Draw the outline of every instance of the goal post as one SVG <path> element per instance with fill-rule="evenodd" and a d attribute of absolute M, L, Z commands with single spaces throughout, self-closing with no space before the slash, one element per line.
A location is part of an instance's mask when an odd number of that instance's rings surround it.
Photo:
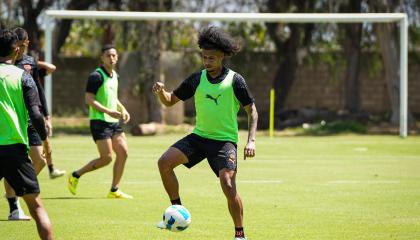
<path fill-rule="evenodd" d="M 45 61 L 52 62 L 52 34 L 54 23 L 53 19 L 91 19 L 102 20 L 125 21 L 174 21 L 183 20 L 206 21 L 224 21 L 247 22 L 274 22 L 297 23 L 379 23 L 398 22 L 400 27 L 400 70 L 400 110 L 399 133 L 402 138 L 407 137 L 408 124 L 407 114 L 408 116 L 408 21 L 406 13 L 204 13 L 182 12 L 136 12 L 114 11 L 89 11 L 67 10 L 46 10 L 47 22 L 45 31 Z M 52 113 L 52 78 L 49 74 L 45 80 L 45 93 L 48 106 Z"/>

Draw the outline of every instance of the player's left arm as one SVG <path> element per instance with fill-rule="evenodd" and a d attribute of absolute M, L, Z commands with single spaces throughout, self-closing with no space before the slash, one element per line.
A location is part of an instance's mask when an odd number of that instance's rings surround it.
<path fill-rule="evenodd" d="M 243 107 L 246 112 L 248 116 L 248 139 L 247 143 L 244 148 L 244 160 L 248 157 L 254 157 L 256 150 L 256 142 L 255 144 L 257 127 L 258 115 L 253 96 L 249 90 L 244 78 L 239 74 L 235 73 L 233 81 L 233 87 L 235 95 Z"/>
<path fill-rule="evenodd" d="M 39 67 L 38 65 L 34 63 L 33 66 L 32 76 L 34 81 L 36 84 L 37 89 L 41 103 L 42 108 L 41 109 L 44 116 L 45 124 L 45 128 L 46 126 L 48 136 L 52 136 L 52 126 L 51 117 L 48 110 L 48 106 L 46 100 L 45 92 L 39 80 L 39 74 L 38 69 L 39 71 Z"/>
<path fill-rule="evenodd" d="M 46 71 L 46 75 L 48 75 L 52 73 L 56 70 L 56 66 L 54 64 L 43 61 L 39 61 L 37 62 L 38 68 L 45 69 Z"/>
<path fill-rule="evenodd" d="M 244 149 L 244 160 L 248 157 L 254 157 L 256 152 L 256 143 L 255 145 L 257 127 L 258 115 L 256 107 L 254 102 L 252 102 L 252 103 L 245 106 L 244 105 L 244 110 L 245 110 L 248 116 L 248 140 L 246 145 Z"/>
<path fill-rule="evenodd" d="M 125 123 L 129 122 L 130 118 L 130 115 L 126 109 L 123 105 L 118 99 L 117 102 L 117 111 L 118 111 L 122 114 L 122 118 L 124 122 Z"/>

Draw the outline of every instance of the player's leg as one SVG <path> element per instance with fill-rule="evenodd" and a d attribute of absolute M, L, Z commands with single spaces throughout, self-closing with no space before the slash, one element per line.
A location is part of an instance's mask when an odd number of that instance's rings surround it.
<path fill-rule="evenodd" d="M 176 147 L 172 146 L 162 155 L 158 161 L 158 166 L 163 185 L 168 195 L 172 205 L 182 205 L 181 200 L 179 194 L 179 184 L 175 173 L 174 168 L 181 164 L 185 164 L 188 163 L 188 159 L 186 155 L 180 150 Z M 163 221 L 159 221 L 156 226 L 161 229 L 166 229 L 166 225 Z"/>
<path fill-rule="evenodd" d="M 29 125 L 27 129 L 29 146 L 30 146 L 29 155 L 32 161 L 35 171 L 37 175 L 39 174 L 46 164 L 46 160 L 43 156 L 43 152 L 42 141 L 34 127 L 30 124 Z"/>
<path fill-rule="evenodd" d="M 90 120 L 90 128 L 93 139 L 96 145 L 100 156 L 87 164 L 78 170 L 73 172 L 69 175 L 68 182 L 68 188 L 70 192 L 74 195 L 76 194 L 76 190 L 78 183 L 80 177 L 84 174 L 88 172 L 93 171 L 104 166 L 108 165 L 112 160 L 112 143 L 111 139 L 113 134 L 113 129 L 110 128 L 110 124 L 106 122 L 98 120 Z"/>
<path fill-rule="evenodd" d="M 194 166 L 200 162 L 205 158 L 205 154 L 200 147 L 202 139 L 195 134 L 191 134 L 178 141 L 174 144 L 162 155 L 158 161 L 158 165 L 162 181 L 165 189 L 170 199 L 172 205 L 182 205 L 181 200 L 179 194 L 179 184 L 174 170 L 178 165 L 183 164 L 187 167 L 190 168 Z M 166 224 L 162 221 L 157 224 L 158 228 L 166 229 Z"/>
<path fill-rule="evenodd" d="M 206 146 L 206 151 L 208 155 L 208 160 L 210 165 L 212 169 L 219 178 L 220 183 L 224 194 L 227 200 L 228 206 L 229 211 L 235 226 L 235 239 L 245 239 L 245 236 L 243 228 L 243 206 L 242 201 L 240 195 L 237 191 L 236 186 L 237 160 L 237 149 L 236 145 L 230 142 L 224 142 L 209 140 Z"/>
<path fill-rule="evenodd" d="M 170 147 L 160 158 L 158 161 L 158 165 L 161 178 L 165 189 L 173 205 L 174 204 L 182 204 L 180 203 L 175 202 L 180 199 L 179 192 L 179 184 L 175 173 L 174 168 L 181 164 L 185 164 L 189 161 L 187 157 L 182 151 L 175 147 Z"/>
<path fill-rule="evenodd" d="M 29 155 L 34 167 L 36 174 L 38 175 L 45 166 L 46 165 L 46 161 L 44 157 L 43 156 L 43 149 L 42 144 L 40 145 L 30 145 Z"/>
<path fill-rule="evenodd" d="M 53 239 L 52 236 L 52 225 L 47 213 L 43 205 L 38 193 L 34 193 L 32 194 L 27 194 L 22 197 L 25 201 L 28 207 L 30 213 L 36 222 L 39 235 L 41 239 Z"/>
<path fill-rule="evenodd" d="M 66 173 L 66 171 L 65 170 L 61 170 L 59 169 L 54 166 L 52 158 L 52 154 L 50 154 L 46 156 L 46 159 L 47 165 L 49 172 L 49 177 L 50 179 L 54 179 L 65 175 Z"/>
<path fill-rule="evenodd" d="M 243 224 L 243 206 L 241 198 L 239 194 L 236 189 L 236 172 L 225 168 L 220 171 L 219 174 L 220 183 L 223 191 L 226 197 L 228 203 L 228 207 L 229 211 L 234 223 L 235 227 L 235 237 L 244 237 Z"/>
<path fill-rule="evenodd" d="M 16 196 L 15 192 L 12 187 L 8 184 L 7 180 L 4 180 L 5 194 L 5 196 L 8 202 L 9 206 L 9 211 L 8 220 L 21 220 L 25 221 L 26 220 L 30 220 L 31 218 L 25 214 L 20 206 L 18 197 Z"/>
<path fill-rule="evenodd" d="M 39 186 L 34 168 L 26 152 L 26 146 L 22 144 L 17 147 L 14 152 L 6 155 L 0 156 L 0 160 L 8 163 L 2 165 L 2 174 L 15 191 L 17 196 L 22 196 L 25 201 L 32 216 L 36 222 L 39 234 L 42 239 L 52 239 L 52 225 L 44 208 L 39 197 L 39 193 L 40 191 Z"/>
<path fill-rule="evenodd" d="M 112 138 L 112 146 L 115 153 L 116 157 L 113 168 L 113 176 L 111 189 L 108 195 L 109 198 L 127 198 L 129 199 L 134 198 L 130 195 L 126 194 L 119 189 L 119 184 L 121 180 L 124 171 L 125 165 L 128 155 L 128 151 L 127 140 L 124 132 L 120 132 L 115 134 Z"/>
<path fill-rule="evenodd" d="M 52 153 L 46 154 L 45 153 L 45 158 L 49 173 L 49 177 L 50 179 L 54 179 L 62 176 L 65 175 L 66 171 L 65 170 L 61 170 L 57 168 L 55 168 L 53 162 Z"/>
<path fill-rule="evenodd" d="M 99 154 L 99 158 L 97 158 L 91 161 L 87 164 L 75 172 L 80 176 L 81 176 L 88 172 L 96 170 L 105 166 L 112 162 L 112 143 L 111 139 L 104 139 L 102 140 L 97 140 L 96 143 Z"/>
<path fill-rule="evenodd" d="M 45 157 L 44 155 L 42 145 L 43 144 L 38 134 L 32 125 L 28 125 L 28 133 L 29 145 L 31 146 L 30 155 L 34 165 L 37 175 L 42 170 L 45 165 L 49 166 L 48 167 L 50 180 L 64 175 L 66 171 L 62 171 L 58 169 L 55 169 L 52 162 L 52 154 L 50 153 L 45 153 Z"/>
<path fill-rule="evenodd" d="M 76 190 L 78 183 L 80 177 L 86 173 L 90 172 L 103 167 L 109 164 L 112 160 L 112 143 L 111 139 L 107 139 L 97 140 L 96 142 L 97 148 L 99 152 L 99 158 L 97 158 L 91 161 L 78 170 L 74 171 L 73 173 L 69 175 L 68 182 L 68 188 L 70 192 L 74 195 L 76 194 Z"/>
<path fill-rule="evenodd" d="M 114 151 L 116 155 L 116 159 L 114 163 L 113 172 L 112 188 L 118 188 L 120 182 L 123 174 L 125 165 L 128 155 L 128 149 L 126 137 L 124 133 L 118 133 L 120 134 L 115 134 L 112 139 L 112 146 Z"/>
<path fill-rule="evenodd" d="M 29 151 L 36 174 L 40 174 L 39 173 L 45 165 L 45 160 L 42 155 L 42 141 L 33 126 L 29 125 L 27 129 L 28 135 L 28 140 L 30 147 L 30 151 Z M 9 207 L 10 212 L 8 218 L 10 220 L 30 220 L 30 217 L 25 215 L 24 211 L 20 206 L 18 198 L 15 193 L 12 187 L 8 184 L 6 179 L 4 183 L 5 185 L 6 197 L 8 201 Z"/>

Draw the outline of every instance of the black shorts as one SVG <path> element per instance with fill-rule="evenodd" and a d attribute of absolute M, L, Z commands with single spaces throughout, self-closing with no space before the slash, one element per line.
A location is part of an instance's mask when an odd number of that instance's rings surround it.
<path fill-rule="evenodd" d="M 32 163 L 28 156 L 27 151 L 26 145 L 22 144 L 16 144 L 12 145 L 0 146 L 0 180 L 4 177 L 14 190 L 17 196 L 22 196 L 27 194 L 38 193 L 40 192 L 39 186 L 35 171 L 33 167 Z"/>
<path fill-rule="evenodd" d="M 231 170 L 237 171 L 237 146 L 235 143 L 227 141 L 221 141 L 204 138 L 192 133 L 183 138 L 171 146 L 178 149 L 186 155 L 188 159 L 188 163 L 184 164 L 186 167 L 190 168 L 194 166 L 200 162 L 205 158 L 207 158 L 209 164 L 216 176 L 219 176 L 219 171 L 225 168 Z"/>
<path fill-rule="evenodd" d="M 27 132 L 28 136 L 29 146 L 42 146 L 42 141 L 38 133 L 31 123 L 29 126 L 28 124 Z"/>
<path fill-rule="evenodd" d="M 98 140 L 109 139 L 111 139 L 115 134 L 119 133 L 123 133 L 123 130 L 120 125 L 119 122 L 113 123 L 107 122 L 100 120 L 90 120 L 90 128 L 92 136 L 95 142 Z"/>

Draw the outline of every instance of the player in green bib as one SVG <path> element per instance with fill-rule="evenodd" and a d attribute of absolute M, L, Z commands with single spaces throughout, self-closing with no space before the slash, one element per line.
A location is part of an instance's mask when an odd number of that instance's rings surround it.
<path fill-rule="evenodd" d="M 204 69 L 193 74 L 183 81 L 179 87 L 172 92 L 166 91 L 162 82 L 154 83 L 153 90 L 163 104 L 169 107 L 181 100 L 185 101 L 194 96 L 196 112 L 196 125 L 192 134 L 188 135 L 171 146 L 161 157 L 158 162 L 159 169 L 163 184 L 172 204 L 181 204 L 179 193 L 179 185 L 173 168 L 182 164 L 189 168 L 193 167 L 205 158 L 214 172 L 219 178 L 222 189 L 227 199 L 229 211 L 235 226 L 235 240 L 242 240 L 246 239 L 243 227 L 243 207 L 240 195 L 236 189 L 237 159 L 238 126 L 237 115 L 241 105 L 248 115 L 248 138 L 244 150 L 244 159 L 255 156 L 255 140 L 258 116 L 254 101 L 242 76 L 223 65 L 223 60 L 237 53 L 240 49 L 240 45 L 218 27 L 206 27 L 199 34 L 198 44 L 202 52 L 202 58 Z M 157 226 L 164 229 L 166 225 L 161 221 Z"/>
<path fill-rule="evenodd" d="M 114 45 L 105 45 L 102 49 L 101 60 L 103 65 L 98 68 L 89 76 L 85 96 L 85 100 L 89 107 L 90 129 L 99 152 L 99 158 L 94 159 L 78 170 L 69 175 L 68 182 L 68 189 L 75 196 L 78 183 L 80 177 L 86 173 L 103 167 L 112 162 L 112 155 L 114 150 L 116 156 L 114 165 L 111 189 L 107 196 L 109 198 L 125 198 L 130 199 L 134 197 L 123 192 L 118 188 L 122 177 L 128 153 L 128 149 L 126 137 L 120 124 L 120 120 L 126 123 L 130 120 L 130 115 L 118 99 L 118 75 L 114 69 L 118 61 L 118 55 Z"/>
<path fill-rule="evenodd" d="M 12 30 L 17 36 L 18 39 L 17 44 L 19 50 L 14 59 L 14 65 L 30 74 L 34 80 L 36 85 L 39 97 L 41 113 L 44 115 L 45 124 L 48 134 L 50 134 L 52 129 L 51 121 L 51 117 L 48 111 L 44 91 L 40 83 L 39 74 L 38 75 L 39 70 L 37 62 L 33 58 L 26 54 L 29 43 L 28 34 L 23 28 L 17 27 Z M 51 179 L 65 175 L 65 171 L 54 168 L 50 142 L 48 135 L 46 140 L 42 141 L 38 133 L 29 118 L 27 133 L 28 137 L 29 155 L 36 173 L 39 174 L 46 164 L 48 165 L 49 175 Z M 5 196 L 9 204 L 9 214 L 8 219 L 13 221 L 20 220 L 30 220 L 30 217 L 25 215 L 24 211 L 20 206 L 18 198 L 11 187 L 4 180 L 5 190 L 6 192 Z M 45 152 L 45 149 L 50 149 L 50 152 Z"/>
<path fill-rule="evenodd" d="M 29 116 L 35 129 L 39 134 L 41 140 L 46 142 L 47 136 L 45 125 L 44 118 L 39 108 L 39 97 L 34 80 L 28 73 L 12 65 L 12 59 L 14 59 L 19 50 L 17 43 L 18 39 L 16 33 L 3 28 L 0 32 L 0 180 L 4 177 L 13 189 L 17 196 L 21 196 L 25 201 L 31 215 L 36 221 L 38 232 L 41 239 L 52 239 L 52 225 L 40 198 L 40 191 L 39 186 L 34 168 L 28 156 L 28 149 L 29 151 L 27 129 Z M 50 152 L 50 148 L 47 144 L 44 148 L 44 152 Z M 7 238 L 9 238 L 13 236 L 1 236 Z"/>

